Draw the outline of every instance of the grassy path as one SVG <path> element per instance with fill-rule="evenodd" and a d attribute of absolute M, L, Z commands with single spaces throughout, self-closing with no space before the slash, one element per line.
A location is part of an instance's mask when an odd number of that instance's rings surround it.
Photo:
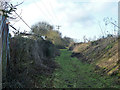
<path fill-rule="evenodd" d="M 116 85 L 113 81 L 114 81 L 111 77 L 105 76 L 100 76 L 100 75 L 95 73 L 94 71 L 94 67 L 91 65 L 86 63 L 82 63 L 81 61 L 76 58 L 72 58 L 71 56 L 72 52 L 65 50 L 67 49 L 62 49 L 61 51 L 61 55 L 57 57 L 56 57 L 55 61 L 59 64 L 60 68 L 57 68 L 52 75 L 44 76 L 46 75 L 38 75 L 36 79 L 37 82 L 38 80 L 38 85 L 37 85 L 38 87 L 49 88 L 54 88 L 52 87 L 57 88 L 120 88 L 120 85 Z"/>
<path fill-rule="evenodd" d="M 89 64 L 85 64 L 81 62 L 81 61 L 76 58 L 74 58 L 70 57 L 71 53 L 71 52 L 64 49 L 62 50 L 61 51 L 61 55 L 57 57 L 56 56 L 56 61 L 60 66 L 60 68 L 56 69 L 55 73 L 54 71 L 51 81 L 52 79 L 52 87 L 59 88 L 100 88 L 119 87 L 120 89 L 120 86 L 116 85 L 112 82 L 113 80 L 109 77 L 105 77 L 104 75 L 104 77 L 94 73 L 93 66 Z"/>

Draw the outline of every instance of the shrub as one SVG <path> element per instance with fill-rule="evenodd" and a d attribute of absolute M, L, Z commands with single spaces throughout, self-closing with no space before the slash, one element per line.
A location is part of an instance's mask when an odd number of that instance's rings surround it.
<path fill-rule="evenodd" d="M 51 74 L 56 67 L 57 66 L 53 59 L 56 55 L 59 55 L 59 50 L 49 41 L 42 40 L 40 39 L 36 40 L 20 37 L 12 37 L 10 41 L 10 73 L 9 72 L 10 78 L 11 83 L 10 81 L 6 86 L 4 84 L 4 87 L 26 87 L 31 86 L 29 87 L 34 87 L 34 83 L 32 82 L 36 79 L 34 77 L 39 74 L 42 75 Z M 20 83 L 16 85 L 15 82 L 16 82 Z"/>

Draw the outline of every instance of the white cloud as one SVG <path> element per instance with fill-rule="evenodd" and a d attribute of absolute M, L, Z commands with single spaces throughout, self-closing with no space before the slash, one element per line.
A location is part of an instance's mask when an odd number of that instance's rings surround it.
<path fill-rule="evenodd" d="M 46 21 L 50 23 L 51 24 L 57 25 L 61 25 L 62 26 L 60 30 L 63 34 L 64 35 L 76 38 L 82 38 L 82 37 L 85 33 L 90 34 L 87 36 L 93 35 L 88 33 L 91 31 L 95 31 L 96 27 L 97 27 L 96 20 L 102 19 L 102 16 L 104 19 L 104 15 L 107 16 L 106 12 L 108 11 L 109 14 L 113 16 L 113 15 L 109 13 L 114 13 L 114 16 L 116 15 L 115 13 L 117 11 L 115 11 L 117 7 L 112 4 L 113 3 L 108 3 L 108 0 L 102 1 L 104 0 L 30 0 L 30 2 L 27 0 L 26 0 L 22 6 L 18 11 L 19 13 L 20 9 L 23 9 L 22 16 L 22 17 L 30 26 L 39 21 Z M 21 21 L 15 24 L 16 27 L 20 27 L 23 29 L 30 29 Z M 81 31 L 85 29 L 87 30 L 83 31 Z M 97 30 L 96 33 L 98 32 Z M 115 0 L 114 1 L 115 3 Z M 30 3 L 31 2 L 33 3 Z"/>

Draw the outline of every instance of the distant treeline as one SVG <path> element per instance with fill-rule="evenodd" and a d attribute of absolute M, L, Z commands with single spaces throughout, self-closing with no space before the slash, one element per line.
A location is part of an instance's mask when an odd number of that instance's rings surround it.
<path fill-rule="evenodd" d="M 68 37 L 66 37 L 62 38 L 62 34 L 58 31 L 53 29 L 55 28 L 51 25 L 45 22 L 40 22 L 32 26 L 32 33 L 39 34 L 37 35 L 43 36 L 46 38 L 44 39 L 51 41 L 55 46 L 59 48 L 63 48 L 68 47 L 68 45 L 72 42 L 74 42 L 72 38 Z"/>

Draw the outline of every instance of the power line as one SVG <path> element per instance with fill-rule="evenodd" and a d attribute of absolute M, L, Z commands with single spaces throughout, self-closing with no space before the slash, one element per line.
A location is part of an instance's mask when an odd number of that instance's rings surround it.
<path fill-rule="evenodd" d="M 55 19 L 51 9 L 49 7 L 47 10 L 46 5 L 46 3 L 42 0 L 42 2 L 45 6 L 45 8 L 48 12 L 48 13 L 52 18 L 52 20 L 56 22 L 56 19 Z M 48 9 L 49 9 L 49 10 L 48 11 Z"/>
<path fill-rule="evenodd" d="M 31 28 L 21 16 L 15 11 L 14 10 L 15 13 L 23 22 L 31 31 L 32 29 Z M 54 23 L 52 20 L 54 19 L 51 19 L 52 23 Z M 36 4 L 35 2 L 36 6 L 39 6 Z M 11 7 L 9 4 L 8 5 Z"/>
<path fill-rule="evenodd" d="M 60 25 L 60 21 L 56 14 L 54 9 L 53 9 L 53 5 L 52 7 L 50 0 L 49 2 L 51 9 L 51 11 L 52 9 L 54 14 L 54 15 L 59 23 Z"/>
<path fill-rule="evenodd" d="M 42 13 L 44 13 L 41 8 L 41 10 L 38 8 L 40 8 L 37 4 L 35 0 L 34 3 L 38 10 L 42 11 Z M 45 20 L 46 21 L 47 21 L 45 15 L 41 14 L 44 18 Z M 38 12 L 38 14 L 39 14 L 39 13 Z"/>
<path fill-rule="evenodd" d="M 20 15 L 15 11 L 14 11 L 17 16 L 23 21 L 26 26 L 28 26 L 29 29 L 32 30 L 31 28 Z M 14 8 L 12 7 L 8 4 L 10 8 Z"/>
<path fill-rule="evenodd" d="M 20 18 L 27 27 L 32 30 L 31 28 L 20 15 L 15 11 L 14 11 L 16 15 Z M 57 27 L 58 31 L 61 26 L 58 25 L 58 27 L 57 25 L 58 29 Z M 35 2 L 36 6 L 39 6 L 36 4 Z M 8 5 L 11 7 L 9 4 Z M 54 19 L 50 19 L 52 20 Z M 53 17 L 53 16 L 52 15 L 52 17 Z M 52 22 L 53 22 L 54 21 L 52 21 Z"/>
<path fill-rule="evenodd" d="M 41 1 L 45 7 L 44 8 L 46 9 L 48 16 L 51 16 L 51 20 L 53 20 L 53 25 L 54 23 L 54 19 L 50 12 L 49 11 L 46 7 L 46 5 L 43 0 Z"/>
<path fill-rule="evenodd" d="M 19 14 L 14 11 L 17 16 L 28 26 L 28 28 L 32 30 L 30 26 L 24 21 L 26 20 L 23 20 L 23 18 L 19 16 Z"/>
<path fill-rule="evenodd" d="M 100 24 L 100 22 L 98 22 L 98 24 L 100 28 L 103 35 L 104 37 L 104 34 Z"/>
<path fill-rule="evenodd" d="M 59 25 L 56 26 L 58 30 L 58 32 L 61 26 Z"/>
<path fill-rule="evenodd" d="M 54 24 L 53 19 L 49 18 L 48 17 L 50 17 L 50 13 L 49 15 L 47 11 L 46 13 L 45 12 L 42 8 L 39 8 L 41 7 L 37 5 L 36 0 L 34 1 L 36 5 L 40 10 L 41 11 L 45 13 L 43 14 L 46 14 L 46 15 L 49 20 L 53 23 L 51 24 Z"/>
<path fill-rule="evenodd" d="M 52 22 L 52 25 L 56 24 L 55 23 L 55 22 L 54 18 L 50 12 L 46 7 L 46 4 L 42 1 L 44 0 L 41 1 L 45 7 L 44 8 L 46 12 L 46 13 L 49 17 L 51 22 Z"/>

